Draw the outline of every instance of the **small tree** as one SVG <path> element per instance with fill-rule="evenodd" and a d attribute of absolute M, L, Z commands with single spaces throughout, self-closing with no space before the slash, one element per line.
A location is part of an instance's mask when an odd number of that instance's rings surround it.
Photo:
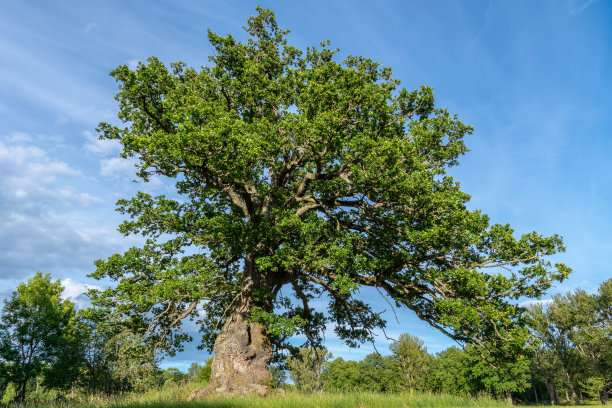
<path fill-rule="evenodd" d="M 272 387 L 277 389 L 282 387 L 285 383 L 287 379 L 287 376 L 284 369 L 279 365 L 272 365 L 269 367 L 272 378 Z"/>
<path fill-rule="evenodd" d="M 561 296 L 556 296 L 551 307 L 540 304 L 535 304 L 531 306 L 530 311 L 532 322 L 533 332 L 543 347 L 549 352 L 548 357 L 553 359 L 551 362 L 555 369 L 554 375 L 561 377 L 561 383 L 570 390 L 575 404 L 579 404 L 578 380 L 580 371 L 582 371 L 581 357 L 572 342 L 571 336 L 572 326 L 572 317 L 567 314 L 570 311 L 566 309 L 560 304 L 556 305 L 557 302 L 561 303 Z"/>
<path fill-rule="evenodd" d="M 362 377 L 364 385 L 363 389 L 378 392 L 398 392 L 404 390 L 404 384 L 402 384 L 402 377 L 397 362 L 393 356 L 383 356 L 378 353 L 371 353 L 364 358 L 364 360 L 359 362 L 359 368 L 362 373 Z"/>
<path fill-rule="evenodd" d="M 286 364 L 290 374 L 289 375 L 298 390 L 310 393 L 322 390 L 322 381 L 321 374 L 329 364 L 328 360 L 332 358 L 332 354 L 325 349 L 321 348 L 311 348 L 301 347 L 297 356 L 286 358 Z"/>
<path fill-rule="evenodd" d="M 43 370 L 43 385 L 50 388 L 54 388 L 63 391 L 71 389 L 73 398 L 75 387 L 80 380 L 85 370 L 85 355 L 87 343 L 87 334 L 86 330 L 79 319 L 77 314 L 73 314 L 70 320 L 62 332 L 61 338 L 57 341 L 48 361 Z"/>
<path fill-rule="evenodd" d="M 406 384 L 406 388 L 410 390 L 420 390 L 423 388 L 425 379 L 427 374 L 430 357 L 420 338 L 405 333 L 400 335 L 398 340 L 394 341 L 389 347 L 397 361 L 403 378 Z"/>
<path fill-rule="evenodd" d="M 68 382 L 74 378 L 74 371 L 65 364 L 65 360 L 73 357 L 65 353 L 69 350 L 75 351 L 79 356 L 78 339 L 73 333 L 71 324 L 76 321 L 75 316 L 74 305 L 69 301 L 61 299 L 62 287 L 59 280 L 52 282 L 49 274 L 38 273 L 26 283 L 21 283 L 4 304 L 0 318 L 0 376 L 15 384 L 17 400 L 24 401 L 26 396 L 26 387 L 29 381 L 41 373 L 46 364 L 51 371 L 55 370 Z"/>
<path fill-rule="evenodd" d="M 353 361 L 352 360 L 346 361 L 339 357 L 330 362 L 322 374 L 322 380 L 325 391 L 338 392 L 372 391 L 367 383 L 363 381 L 363 373 L 361 369 L 361 362 Z"/>
<path fill-rule="evenodd" d="M 196 362 L 192 362 L 188 368 L 187 377 L 190 381 L 196 381 L 198 376 L 198 374 L 202 367 Z"/>
<path fill-rule="evenodd" d="M 158 362 L 155 353 L 147 345 L 143 343 L 140 337 L 128 331 L 124 331 L 108 339 L 104 346 L 105 352 L 109 358 L 109 367 L 113 381 L 117 383 L 120 391 L 130 391 L 143 392 L 151 388 L 155 385 L 157 366 Z"/>
<path fill-rule="evenodd" d="M 579 395 L 586 390 L 592 390 L 606 404 L 609 399 L 609 388 L 612 384 L 612 326 L 611 322 L 612 312 L 612 279 L 601 283 L 597 294 L 589 294 L 580 289 L 563 295 L 554 295 L 551 304 L 535 304 L 530 308 L 533 332 L 540 342 L 540 356 L 547 357 L 536 360 L 538 368 L 543 371 L 548 367 L 547 385 L 550 390 L 556 377 L 561 377 L 559 383 L 568 388 L 575 403 L 579 403 Z M 554 376 L 553 366 L 560 375 Z"/>
<path fill-rule="evenodd" d="M 473 389 L 484 392 L 496 397 L 505 397 L 510 404 L 512 403 L 512 395 L 523 391 L 531 385 L 531 375 L 530 364 L 531 348 L 527 347 L 523 353 L 515 354 L 513 349 L 498 351 L 497 355 L 503 355 L 504 352 L 508 353 L 505 358 L 493 362 L 482 358 L 482 350 L 478 350 L 478 345 L 469 345 L 463 349 L 466 357 L 464 360 L 465 366 L 464 370 L 470 381 L 473 385 Z"/>

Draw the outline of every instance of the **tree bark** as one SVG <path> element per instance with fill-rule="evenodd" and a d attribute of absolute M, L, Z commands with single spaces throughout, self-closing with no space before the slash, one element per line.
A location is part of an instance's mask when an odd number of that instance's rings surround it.
<path fill-rule="evenodd" d="M 572 379 L 567 369 L 564 368 L 569 387 L 572 395 L 572 399 L 574 400 L 575 405 L 579 405 L 580 401 L 573 384 Z M 566 391 L 566 397 L 567 395 L 567 389 Z M 569 400 L 569 396 L 567 399 Z"/>
<path fill-rule="evenodd" d="M 599 390 L 599 397 L 602 404 L 603 405 L 608 405 L 609 403 L 608 389 L 606 384 L 604 382 L 604 384 L 601 390 Z"/>
<path fill-rule="evenodd" d="M 19 384 L 19 389 L 16 397 L 15 400 L 21 403 L 25 402 L 26 391 L 27 379 L 26 380 Z"/>
<path fill-rule="evenodd" d="M 210 381 L 207 386 L 192 393 L 188 399 L 211 395 L 247 395 L 256 394 L 264 397 L 269 393 L 272 380 L 268 365 L 273 355 L 273 348 L 267 336 L 265 327 L 256 322 L 250 322 L 248 314 L 243 312 L 236 312 L 228 320 L 216 340 Z"/>
<path fill-rule="evenodd" d="M 272 376 L 269 370 L 268 365 L 273 356 L 273 348 L 267 333 L 267 328 L 257 322 L 250 322 L 251 312 L 256 305 L 266 311 L 272 311 L 271 299 L 255 299 L 261 296 L 260 291 L 266 287 L 267 274 L 257 269 L 254 255 L 250 254 L 245 257 L 243 279 L 243 290 L 240 304 L 226 321 L 215 342 L 213 360 L 209 384 L 205 387 L 195 391 L 189 396 L 190 400 L 203 396 L 237 395 L 241 396 L 254 394 L 265 396 L 269 393 L 272 383 Z"/>
<path fill-rule="evenodd" d="M 550 399 L 550 404 L 553 405 L 558 405 L 558 400 L 556 390 L 556 388 L 554 384 L 554 380 L 550 381 L 549 381 L 548 377 L 545 377 L 545 385 L 549 395 Z"/>
<path fill-rule="evenodd" d="M 513 405 L 513 401 L 512 396 L 510 391 L 505 391 L 505 395 L 507 404 L 511 406 Z"/>

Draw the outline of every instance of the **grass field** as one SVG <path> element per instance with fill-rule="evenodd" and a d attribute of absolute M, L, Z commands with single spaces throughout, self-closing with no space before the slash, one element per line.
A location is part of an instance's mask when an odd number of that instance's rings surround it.
<path fill-rule="evenodd" d="M 424 407 L 509 407 L 508 402 L 493 399 L 485 396 L 478 398 L 443 395 L 413 394 L 386 394 L 366 393 L 330 394 L 324 393 L 307 395 L 294 392 L 289 392 L 284 395 L 276 394 L 266 398 L 254 397 L 242 397 L 206 399 L 187 402 L 186 397 L 201 385 L 190 383 L 165 389 L 152 390 L 143 394 L 130 394 L 109 399 L 101 397 L 81 397 L 67 403 L 57 403 L 43 402 L 4 406 L 0 403 L 1 408 L 145 408 L 277 408 L 285 408 L 289 407 L 308 408 L 401 408 Z M 601 406 L 598 401 L 586 401 L 580 405 Z"/>
<path fill-rule="evenodd" d="M 507 407 L 507 403 L 485 397 L 479 398 L 459 397 L 444 395 L 426 395 L 420 394 L 386 395 L 371 393 L 327 394 L 323 393 L 307 395 L 290 392 L 284 395 L 277 394 L 266 398 L 254 397 L 243 397 L 207 399 L 188 402 L 185 397 L 198 386 L 193 384 L 189 384 L 169 389 L 151 391 L 144 394 L 133 394 L 109 400 L 98 397 L 85 398 L 64 404 L 52 404 L 48 402 L 36 404 L 16 405 L 15 408 L 39 408 L 52 406 L 78 408 L 214 408 L 278 408 L 293 407 L 316 408 L 397 408 L 420 407 Z"/>

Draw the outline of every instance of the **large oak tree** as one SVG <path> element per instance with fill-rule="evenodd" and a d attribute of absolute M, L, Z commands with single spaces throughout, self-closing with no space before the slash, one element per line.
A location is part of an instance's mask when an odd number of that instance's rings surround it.
<path fill-rule="evenodd" d="M 109 312 L 110 320 L 143 334 L 150 343 L 172 353 L 188 338 L 180 322 L 203 308 L 202 325 L 204 344 L 215 349 L 210 389 L 216 392 L 265 393 L 271 377 L 267 368 L 275 348 L 286 346 L 289 335 L 304 334 L 313 347 L 320 344 L 325 325 L 332 325 L 337 335 L 351 346 L 370 339 L 386 322 L 360 295 L 360 287 L 373 287 L 396 306 L 409 308 L 422 319 L 460 342 L 501 342 L 519 345 L 524 335 L 522 311 L 511 302 L 522 296 L 536 297 L 570 271 L 562 265 L 551 266 L 543 257 L 564 250 L 560 236 L 545 237 L 533 232 L 516 239 L 509 225 L 490 225 L 486 215 L 466 208 L 469 197 L 446 172 L 467 150 L 462 138 L 473 130 L 445 110 L 435 107 L 432 88 L 406 91 L 387 69 L 367 58 L 350 56 L 340 63 L 327 42 L 302 52 L 286 43 L 287 31 L 278 28 L 273 12 L 258 7 L 258 14 L 247 20 L 248 42 L 208 32 L 213 51 L 209 65 L 198 70 L 177 62 L 168 67 L 154 57 L 132 70 L 122 65 L 111 73 L 119 83 L 120 118 L 126 126 L 100 125 L 101 138 L 117 140 L 123 145 L 122 157 L 136 159 L 139 178 L 145 181 L 154 176 L 175 180 L 176 195 L 154 197 L 144 193 L 118 203 L 118 210 L 128 216 L 119 231 L 148 237 L 145 245 L 97 262 L 95 277 L 116 280 L 116 286 L 92 295 L 95 305 Z M 313 307 L 313 297 L 330 300 L 323 310 Z"/>

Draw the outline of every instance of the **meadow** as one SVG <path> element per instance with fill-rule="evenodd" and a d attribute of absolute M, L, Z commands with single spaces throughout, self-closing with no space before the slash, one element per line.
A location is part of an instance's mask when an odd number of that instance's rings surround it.
<path fill-rule="evenodd" d="M 284 408 L 288 407 L 313 408 L 381 408 L 437 407 L 505 407 L 509 406 L 506 402 L 493 399 L 485 396 L 477 398 L 445 395 L 411 394 L 385 394 L 361 392 L 338 394 L 324 393 L 306 394 L 290 391 L 284 394 L 275 394 L 266 398 L 256 397 L 225 397 L 187 401 L 186 396 L 199 385 L 191 383 L 165 389 L 154 390 L 141 394 L 128 394 L 111 398 L 97 397 L 93 396 L 80 398 L 64 403 L 58 401 L 53 403 L 48 401 L 37 403 L 32 402 L 22 405 L 8 405 L 12 408 L 38 408 L 59 407 L 82 408 Z"/>

